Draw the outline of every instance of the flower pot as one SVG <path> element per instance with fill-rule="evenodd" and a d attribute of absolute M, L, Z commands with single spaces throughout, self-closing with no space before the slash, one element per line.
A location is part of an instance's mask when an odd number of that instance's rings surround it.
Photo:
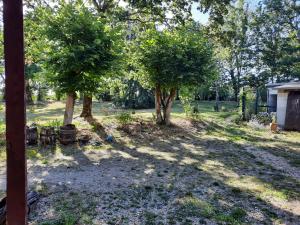
<path fill-rule="evenodd" d="M 270 123 L 270 128 L 272 132 L 277 132 L 278 130 L 278 124 L 276 123 Z"/>

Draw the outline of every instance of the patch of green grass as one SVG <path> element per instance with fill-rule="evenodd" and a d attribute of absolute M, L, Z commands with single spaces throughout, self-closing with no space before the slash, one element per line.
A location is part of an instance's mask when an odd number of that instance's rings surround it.
<path fill-rule="evenodd" d="M 240 221 L 244 219 L 244 218 L 247 214 L 244 209 L 240 208 L 235 208 L 231 211 L 230 216 L 231 216 L 236 220 Z"/>
<path fill-rule="evenodd" d="M 156 220 L 157 216 L 155 213 L 148 211 L 144 211 L 143 216 L 144 216 L 145 224 L 146 225 L 154 225 L 156 224 Z"/>
<path fill-rule="evenodd" d="M 296 167 L 300 167 L 300 159 L 290 159 L 289 161 L 291 165 Z"/>
<path fill-rule="evenodd" d="M 230 213 L 225 213 L 216 208 L 209 203 L 191 195 L 185 197 L 178 200 L 179 207 L 177 211 L 176 212 L 176 219 L 183 222 L 188 218 L 192 217 L 201 218 L 206 218 L 221 222 L 225 222 L 227 224 L 242 224 L 247 214 L 245 210 L 241 208 L 237 207 L 238 208 L 233 208 Z"/>
<path fill-rule="evenodd" d="M 62 225 L 93 224 L 92 220 L 94 216 L 96 204 L 92 197 L 83 196 L 76 192 L 70 192 L 62 196 L 57 196 L 56 205 L 54 206 L 56 218 L 51 220 L 43 221 L 42 225 Z"/>
<path fill-rule="evenodd" d="M 41 157 L 41 156 L 37 149 L 27 149 L 27 157 L 30 159 L 40 159 Z"/>
<path fill-rule="evenodd" d="M 71 214 L 67 214 L 63 212 L 58 219 L 55 219 L 42 222 L 41 225 L 75 225 L 77 224 L 77 220 L 76 216 Z"/>
<path fill-rule="evenodd" d="M 177 212 L 177 216 L 179 216 L 183 218 L 190 217 L 201 217 L 210 218 L 215 214 L 215 210 L 213 206 L 207 202 L 193 196 L 187 196 L 185 197 L 180 199 L 179 198 L 177 202 L 179 206 L 179 208 Z"/>
<path fill-rule="evenodd" d="M 43 124 L 45 126 L 55 127 L 58 128 L 63 125 L 63 121 L 61 120 L 56 119 L 54 120 L 50 120 Z"/>

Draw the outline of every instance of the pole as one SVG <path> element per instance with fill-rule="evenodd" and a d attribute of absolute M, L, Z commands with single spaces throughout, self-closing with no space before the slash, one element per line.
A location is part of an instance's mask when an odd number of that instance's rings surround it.
<path fill-rule="evenodd" d="M 246 118 L 246 94 L 243 88 L 242 101 L 242 120 L 244 120 L 245 122 Z"/>
<path fill-rule="evenodd" d="M 27 211 L 26 202 L 27 180 L 25 148 L 25 126 L 26 122 L 25 99 L 24 64 L 24 48 L 23 23 L 22 0 L 3 0 L 4 36 L 5 69 L 6 79 L 5 85 L 6 107 L 6 133 L 7 165 L 7 225 L 23 225 L 27 224 Z"/>

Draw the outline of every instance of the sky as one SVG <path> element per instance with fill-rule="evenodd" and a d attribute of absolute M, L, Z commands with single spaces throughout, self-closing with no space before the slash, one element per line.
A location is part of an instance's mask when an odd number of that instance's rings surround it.
<path fill-rule="evenodd" d="M 208 13 L 203 13 L 198 10 L 197 9 L 196 5 L 193 5 L 192 9 L 192 13 L 194 20 L 203 24 L 207 24 L 209 17 Z M 255 9 L 259 1 L 262 1 L 260 0 L 247 0 L 245 1 L 249 4 L 249 8 L 251 9 Z"/>

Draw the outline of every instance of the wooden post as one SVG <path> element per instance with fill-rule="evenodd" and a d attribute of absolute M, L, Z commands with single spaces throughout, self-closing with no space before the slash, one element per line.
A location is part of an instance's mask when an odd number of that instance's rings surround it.
<path fill-rule="evenodd" d="M 26 202 L 27 180 L 25 148 L 25 126 L 26 122 L 25 103 L 24 61 L 24 48 L 23 25 L 23 17 L 22 0 L 3 0 L 4 32 L 4 44 L 6 84 L 5 90 L 6 102 L 6 131 L 7 153 L 7 225 L 23 225 L 27 224 L 27 211 Z"/>

